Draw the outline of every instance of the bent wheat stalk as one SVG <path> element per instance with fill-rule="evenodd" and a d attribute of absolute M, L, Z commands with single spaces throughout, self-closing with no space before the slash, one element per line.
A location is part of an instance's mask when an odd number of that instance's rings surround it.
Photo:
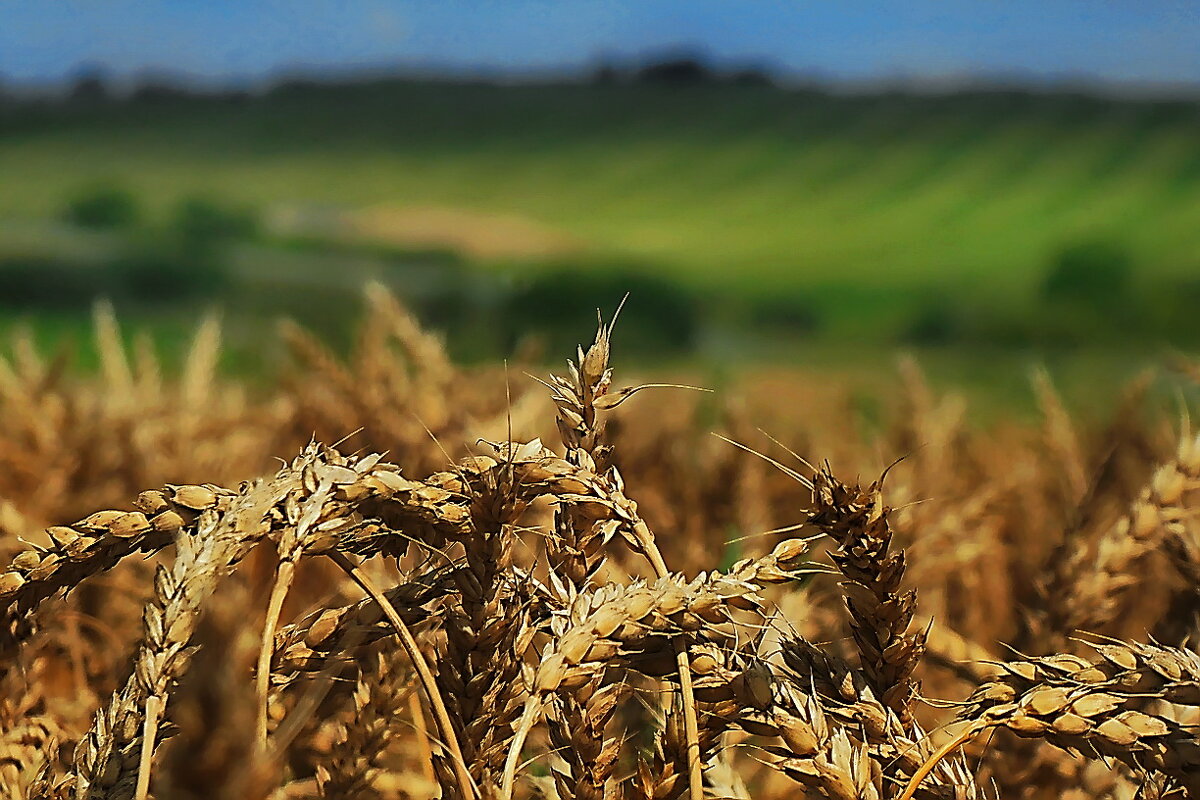
<path fill-rule="evenodd" d="M 288 507 L 287 512 L 291 523 L 279 536 L 278 549 L 280 560 L 276 570 L 261 639 L 256 680 L 256 695 L 258 703 L 256 718 L 256 746 L 264 753 L 267 747 L 268 708 L 270 681 L 270 663 L 274 648 L 275 633 L 283 605 L 294 578 L 297 564 L 311 541 L 324 504 L 331 498 L 334 482 L 329 470 L 313 471 L 311 479 L 318 481 L 316 488 L 302 505 Z M 351 471 L 353 481 L 358 476 Z"/>
<path fill-rule="evenodd" d="M 937 749 L 912 775 L 905 788 L 897 800 L 911 800 L 925 780 L 938 766 L 942 761 L 964 745 L 989 728 L 989 723 L 977 722 L 967 726 L 957 735 Z"/>
<path fill-rule="evenodd" d="M 464 798 L 479 797 L 479 792 L 471 778 L 446 707 L 434 677 L 416 641 L 396 610 L 383 593 L 379 591 L 356 563 L 342 553 L 335 552 L 329 555 L 381 608 L 396 632 L 407 655 L 411 660 L 434 713 L 442 741 L 449 751 L 459 785 L 459 790 Z"/>

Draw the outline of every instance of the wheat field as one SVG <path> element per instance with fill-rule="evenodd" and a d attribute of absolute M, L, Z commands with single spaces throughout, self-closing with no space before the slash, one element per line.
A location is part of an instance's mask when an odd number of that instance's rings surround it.
<path fill-rule="evenodd" d="M 1041 417 L 977 425 L 960 395 L 932 390 L 914 362 L 903 362 L 876 424 L 867 424 L 848 391 L 828 385 L 753 386 L 726 398 L 671 384 L 642 383 L 621 371 L 621 329 L 600 320 L 595 338 L 552 375 L 531 363 L 464 368 L 384 289 L 370 286 L 354 351 L 342 357 L 296 325 L 280 329 L 290 360 L 276 384 L 252 385 L 219 374 L 220 325 L 203 322 L 180 369 L 164 368 L 148 339 L 127 348 L 111 308 L 96 309 L 97 375 L 71 369 L 69 352 L 43 353 L 28 336 L 14 335 L 0 359 L 0 593 L 5 610 L 0 663 L 0 784 L 8 798 L 238 798 L 831 798 L 1200 798 L 1200 657 L 1193 646 L 1200 608 L 1200 442 L 1175 404 L 1148 397 L 1149 378 L 1132 383 L 1107 421 L 1074 418 L 1043 373 L 1032 382 Z"/>

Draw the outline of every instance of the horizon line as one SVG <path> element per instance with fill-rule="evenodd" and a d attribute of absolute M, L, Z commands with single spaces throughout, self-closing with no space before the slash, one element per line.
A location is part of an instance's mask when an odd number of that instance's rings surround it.
<path fill-rule="evenodd" d="M 708 71 L 713 83 L 730 82 L 739 74 L 755 73 L 764 77 L 769 86 L 782 91 L 819 90 L 834 94 L 867 94 L 899 91 L 931 96 L 979 91 L 1018 91 L 1036 95 L 1082 94 L 1099 98 L 1156 100 L 1200 101 L 1200 81 L 1165 81 L 1112 79 L 1080 72 L 1042 73 L 1017 70 L 971 70 L 940 74 L 897 73 L 870 77 L 842 77 L 827 69 L 791 69 L 765 58 L 713 58 L 699 49 L 676 48 L 620 59 L 598 55 L 586 61 L 555 66 L 510 67 L 395 60 L 387 62 L 338 64 L 300 63 L 274 66 L 255 74 L 216 74 L 152 65 L 121 71 L 94 60 L 83 60 L 59 77 L 13 79 L 0 71 L 0 95 L 24 95 L 17 99 L 47 99 L 67 93 L 86 80 L 98 81 L 117 98 L 128 97 L 141 88 L 161 87 L 200 95 L 239 92 L 263 95 L 284 84 L 305 82 L 330 87 L 390 80 L 456 83 L 482 83 L 504 86 L 595 83 L 601 70 L 612 70 L 620 83 L 637 83 L 638 72 L 650 67 L 689 59 Z"/>

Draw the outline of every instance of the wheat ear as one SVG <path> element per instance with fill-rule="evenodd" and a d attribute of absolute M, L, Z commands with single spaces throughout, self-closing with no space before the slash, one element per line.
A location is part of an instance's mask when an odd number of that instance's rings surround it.
<path fill-rule="evenodd" d="M 223 516 L 211 511 L 202 514 L 195 536 L 184 533 L 178 541 L 176 562 L 170 570 L 160 567 L 155 580 L 155 597 L 145 611 L 145 637 L 133 676 L 107 707 L 96 714 L 92 728 L 76 749 L 75 786 L 79 799 L 98 797 L 108 800 L 128 800 L 148 778 L 149 758 L 156 742 L 139 734 L 157 734 L 157 714 L 171 686 L 187 666 L 188 644 L 203 604 L 216 588 L 216 583 L 253 545 L 268 512 L 285 493 L 299 486 L 299 470 L 285 469 L 274 481 L 249 488 Z"/>
<path fill-rule="evenodd" d="M 508 752 L 500 792 L 502 800 L 510 800 L 521 749 L 549 694 L 585 686 L 619 657 L 622 663 L 651 676 L 661 675 L 656 665 L 673 662 L 677 675 L 679 643 L 691 639 L 729 645 L 733 638 L 728 625 L 731 608 L 758 609 L 762 603 L 754 585 L 717 573 L 687 583 L 677 576 L 668 576 L 650 583 L 636 582 L 627 586 L 611 586 L 577 598 L 570 612 L 568 623 L 556 631 L 552 642 L 543 653 L 534 678 L 534 691 L 528 699 Z"/>
<path fill-rule="evenodd" d="M 1064 635 L 1076 630 L 1101 632 L 1119 617 L 1126 604 L 1127 595 L 1140 582 L 1146 560 L 1156 551 L 1164 548 L 1177 565 L 1187 560 L 1179 555 L 1184 549 L 1179 545 L 1187 540 L 1186 496 L 1200 486 L 1200 439 L 1184 435 L 1174 458 L 1156 469 L 1150 481 L 1122 518 L 1101 537 L 1092 563 L 1079 575 L 1064 604 L 1067 618 L 1062 627 Z"/>
<path fill-rule="evenodd" d="M 1092 645 L 1099 657 L 1090 660 L 1067 654 L 1036 658 L 1021 658 L 1002 665 L 1001 675 L 975 690 L 962 714 L 971 725 L 929 759 L 931 765 L 984 729 L 1002 726 L 1023 737 L 1040 738 L 1057 747 L 1117 760 L 1135 770 L 1152 770 L 1178 782 L 1192 796 L 1200 791 L 1200 743 L 1188 727 L 1167 716 L 1147 713 L 1138 709 L 1148 698 L 1200 708 L 1200 655 L 1177 648 L 1122 642 Z M 912 791 L 928 771 L 923 768 L 914 774 L 908 789 Z"/>
<path fill-rule="evenodd" d="M 340 726 L 326 765 L 317 766 L 317 780 L 321 796 L 333 800 L 370 795 L 375 780 L 383 770 L 382 757 L 397 731 L 397 719 L 409 698 L 418 696 L 404 684 L 394 661 L 377 654 L 368 669 L 363 669 L 353 691 L 353 716 L 350 724 Z"/>
<path fill-rule="evenodd" d="M 862 665 L 878 698 L 896 713 L 907 726 L 912 721 L 911 707 L 918 686 L 912 676 L 924 650 L 924 633 L 907 634 L 916 606 L 916 591 L 900 592 L 905 568 L 905 552 L 891 550 L 892 534 L 889 523 L 890 509 L 883 504 L 879 480 L 865 489 L 840 482 L 826 466 L 815 474 L 812 481 L 813 508 L 809 521 L 838 544 L 830 556 L 847 580 L 842 583 L 854 640 L 860 653 Z"/>

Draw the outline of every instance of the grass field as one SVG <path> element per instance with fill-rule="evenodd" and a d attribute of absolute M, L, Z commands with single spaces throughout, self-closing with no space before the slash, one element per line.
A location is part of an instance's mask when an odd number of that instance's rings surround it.
<path fill-rule="evenodd" d="M 116 102 L 0 106 L 0 258 L 49 248 L 55 257 L 83 264 L 165 224 L 183 199 L 201 197 L 272 220 L 288 209 L 302 211 L 300 227 L 239 246 L 228 258 L 236 284 L 191 305 L 118 306 L 125 318 L 154 332 L 170 356 L 205 306 L 224 307 L 232 361 L 253 371 L 272 358 L 257 350 L 277 315 L 292 315 L 336 340 L 347 340 L 363 281 L 382 279 L 435 327 L 459 332 L 451 347 L 465 358 L 495 357 L 541 323 L 567 326 L 549 346 L 576 341 L 594 306 L 614 307 L 630 276 L 657 275 L 668 289 L 635 290 L 623 324 L 653 353 L 662 302 L 678 301 L 697 321 L 683 351 L 717 363 L 767 362 L 871 372 L 894 363 L 894 347 L 936 346 L 920 355 L 935 374 L 1027 401 L 1029 365 L 1055 364 L 1068 398 L 1088 398 L 1099 379 L 1111 387 L 1166 351 L 1200 340 L 1194 313 L 1200 282 L 1200 105 L 992 91 L 935 96 L 892 93 L 845 95 L 762 87 L 613 85 L 504 86 L 380 81 L 335 86 L 291 85 L 254 97 L 171 95 Z M 1045 303 L 1041 287 L 1057 253 L 1076 242 L 1112 242 L 1130 258 L 1130 297 L 1075 318 Z M 72 199 L 102 183 L 129 189 L 144 217 L 130 234 L 76 233 L 56 222 Z M 307 235 L 304 219 L 364 218 L 365 238 L 305 252 L 287 237 Z M 50 343 L 85 329 L 83 307 L 19 310 Z M 548 293 L 504 294 L 530 275 L 588 271 L 558 280 Z M 447 249 L 454 267 L 442 280 L 404 253 Z M 453 284 L 430 315 L 418 289 L 431 281 Z M 403 238 L 428 227 L 433 242 Z M 1053 353 L 1064 344 L 1091 350 Z"/>
<path fill-rule="evenodd" d="M 277 203 L 434 205 L 520 214 L 575 238 L 589 251 L 635 257 L 691 284 L 754 293 L 832 284 L 986 286 L 988 291 L 1020 295 L 1037 285 L 1055 248 L 1080 237 L 1111 237 L 1129 247 L 1144 275 L 1185 276 L 1200 270 L 1200 114 L 1194 106 L 993 93 L 928 97 L 893 94 L 848 97 L 732 87 L 505 87 L 384 83 L 376 85 L 284 91 L 251 102 L 181 99 L 57 114 L 15 114 L 0 134 L 1 214 L 53 215 L 79 186 L 98 180 L 118 180 L 160 210 L 182 195 L 209 194 L 263 208 Z"/>

